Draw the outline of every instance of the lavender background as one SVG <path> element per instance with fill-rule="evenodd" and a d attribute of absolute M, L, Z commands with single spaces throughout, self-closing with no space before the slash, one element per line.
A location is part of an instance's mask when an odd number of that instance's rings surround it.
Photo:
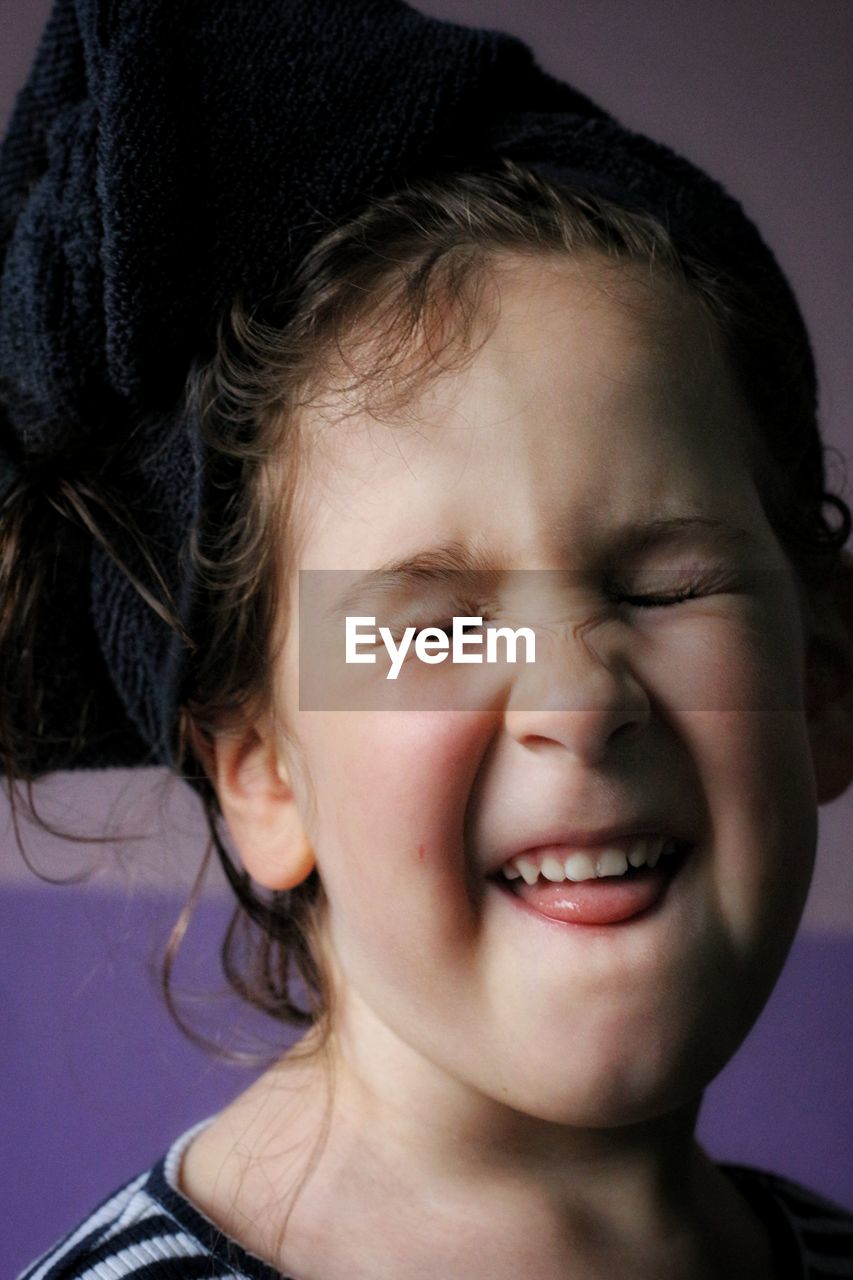
<path fill-rule="evenodd" d="M 0 1237 L 0 1275 L 14 1274 L 121 1182 L 151 1163 L 183 1128 L 218 1109 L 251 1078 L 246 1069 L 224 1066 L 186 1041 L 175 1029 L 156 990 L 155 966 L 205 847 L 199 813 L 188 791 L 156 770 L 57 777 L 36 788 L 46 817 L 79 833 L 130 833 L 144 837 L 131 842 L 74 846 L 25 832 L 33 864 L 51 878 L 89 877 L 79 885 L 44 885 L 24 866 L 14 844 L 5 803 L 0 808 L 0 1194 L 5 1220 Z M 433 0 L 418 6 L 438 16 L 513 31 L 531 42 L 544 66 L 598 99 L 624 121 L 680 149 L 724 181 L 755 217 L 794 283 L 814 339 L 821 379 L 826 440 L 851 456 L 853 284 L 853 5 L 844 0 L 745 0 L 717 6 L 702 0 L 550 0 Z M 853 799 L 845 797 L 822 810 L 818 868 L 801 933 L 770 1003 L 740 1052 L 707 1092 L 699 1133 L 713 1156 L 772 1167 L 853 1206 L 853 1110 L 850 1063 L 853 1059 Z M 246 1015 L 234 1000 L 201 997 L 224 986 L 215 958 L 230 910 L 222 883 L 212 876 L 181 954 L 177 982 L 189 1020 L 221 1044 L 241 1044 L 254 1032 L 282 1045 L 281 1032 Z M 3 0 L 0 15 L 0 120 L 5 120 L 47 13 L 46 0 Z"/>

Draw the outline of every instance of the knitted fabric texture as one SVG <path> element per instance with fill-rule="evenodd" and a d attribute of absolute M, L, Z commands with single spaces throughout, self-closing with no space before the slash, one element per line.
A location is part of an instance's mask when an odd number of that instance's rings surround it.
<path fill-rule="evenodd" d="M 810 351 L 797 305 L 770 251 L 736 202 L 686 160 L 623 127 L 583 95 L 540 70 L 527 46 L 508 35 L 440 22 L 392 0 L 57 0 L 0 153 L 0 500 L 22 483 L 37 486 L 52 474 L 107 477 L 117 504 L 132 511 L 190 636 L 199 625 L 199 598 L 186 549 L 206 496 L 204 451 L 196 425 L 181 405 L 191 365 L 212 354 L 217 319 L 236 293 L 274 320 L 277 291 L 324 232 L 409 178 L 447 169 L 477 169 L 506 154 L 548 176 L 658 216 L 683 250 L 696 250 L 725 270 L 754 277 Z M 176 713 L 192 677 L 191 652 L 94 541 L 67 521 L 57 548 L 56 589 L 40 606 L 38 657 L 45 723 L 35 770 L 174 764 Z M 115 530 L 123 561 L 157 598 L 162 590 L 136 549 Z M 96 713 L 88 739 L 74 741 L 80 698 L 91 696 Z"/>

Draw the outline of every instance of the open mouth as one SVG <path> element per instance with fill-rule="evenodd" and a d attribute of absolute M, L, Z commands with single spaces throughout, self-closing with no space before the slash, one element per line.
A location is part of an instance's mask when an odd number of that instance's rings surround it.
<path fill-rule="evenodd" d="M 554 880 L 539 872 L 532 884 L 533 873 L 508 879 L 503 869 L 489 877 L 500 889 L 526 908 L 549 919 L 576 925 L 611 925 L 620 924 L 646 914 L 662 902 L 671 883 L 680 872 L 693 846 L 686 842 L 672 840 L 655 865 L 628 865 L 626 869 L 612 874 L 600 874 L 576 881 L 569 879 Z"/>

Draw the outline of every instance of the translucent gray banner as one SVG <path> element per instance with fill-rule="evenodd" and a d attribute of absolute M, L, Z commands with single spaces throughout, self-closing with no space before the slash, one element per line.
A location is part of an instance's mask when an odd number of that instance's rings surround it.
<path fill-rule="evenodd" d="M 602 680 L 640 682 L 652 696 L 696 709 L 723 711 L 790 706 L 800 652 L 794 576 L 786 569 L 723 570 L 701 566 L 650 569 L 619 575 L 562 570 L 471 571 L 423 569 L 413 572 L 302 570 L 299 574 L 299 710 L 473 710 L 500 705 L 511 691 L 514 707 L 532 709 L 581 709 L 587 705 L 591 680 L 602 697 Z"/>

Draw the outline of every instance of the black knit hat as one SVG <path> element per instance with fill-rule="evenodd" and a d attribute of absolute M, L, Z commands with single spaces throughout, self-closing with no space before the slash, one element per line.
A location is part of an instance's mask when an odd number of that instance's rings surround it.
<path fill-rule="evenodd" d="M 217 318 L 237 291 L 252 305 L 271 301 L 310 247 L 330 228 L 407 179 L 443 169 L 477 169 L 503 154 L 563 182 L 658 216 L 681 248 L 753 282 L 788 322 L 811 360 L 800 312 L 777 263 L 737 203 L 683 158 L 620 125 L 584 96 L 540 70 L 527 46 L 506 34 L 465 28 L 425 17 L 398 0 L 57 0 L 28 81 L 20 95 L 0 157 L 0 501 L 16 489 L 83 475 L 101 453 L 117 503 L 131 510 L 191 637 L 196 596 L 185 548 L 205 499 L 205 453 L 194 423 L 181 408 L 183 386 L 193 362 L 211 355 Z M 174 763 L 176 713 L 191 674 L 190 650 L 133 587 L 122 569 L 84 532 L 64 524 L 52 595 L 40 604 L 39 678 L 44 690 L 42 736 L 34 771 Z M 132 544 L 123 562 L 159 599 L 163 591 Z M 71 743 L 82 697 L 93 699 L 92 731 L 86 741 Z"/>

